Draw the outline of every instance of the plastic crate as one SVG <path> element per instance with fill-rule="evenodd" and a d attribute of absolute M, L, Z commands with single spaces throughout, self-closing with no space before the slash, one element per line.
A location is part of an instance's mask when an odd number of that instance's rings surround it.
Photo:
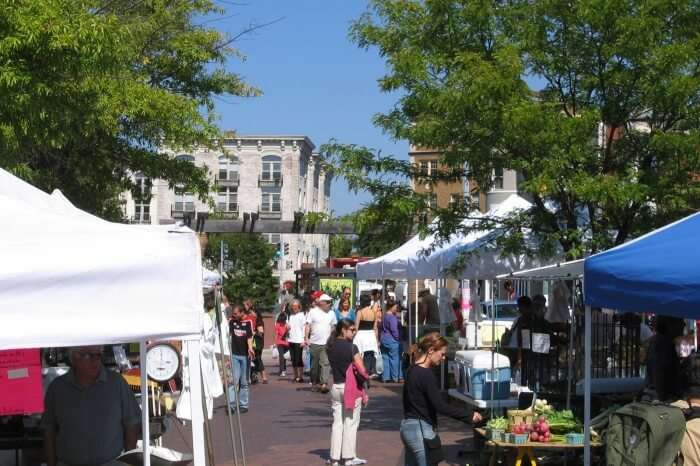
<path fill-rule="evenodd" d="M 513 444 L 520 445 L 527 443 L 529 438 L 529 434 L 516 434 L 508 433 L 510 434 L 506 434 L 506 438 L 505 442 Z"/>
<path fill-rule="evenodd" d="M 502 442 L 505 440 L 505 435 L 506 435 L 505 431 L 496 429 L 487 429 L 487 435 L 490 440 Z"/>
<path fill-rule="evenodd" d="M 567 445 L 568 444 L 575 445 L 582 445 L 584 442 L 584 434 L 580 433 L 570 433 L 565 436 Z"/>

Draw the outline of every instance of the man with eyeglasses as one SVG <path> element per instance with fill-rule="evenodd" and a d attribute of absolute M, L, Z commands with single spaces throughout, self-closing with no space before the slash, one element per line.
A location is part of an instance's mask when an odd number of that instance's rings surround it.
<path fill-rule="evenodd" d="M 54 380 L 48 388 L 45 399 L 45 410 L 41 423 L 44 433 L 44 443 L 47 466 L 77 466 L 118 464 L 115 460 L 121 453 L 135 448 L 140 429 L 141 413 L 134 395 L 123 378 L 118 374 L 102 367 L 102 346 L 77 347 L 70 351 L 71 369 L 68 373 Z"/>

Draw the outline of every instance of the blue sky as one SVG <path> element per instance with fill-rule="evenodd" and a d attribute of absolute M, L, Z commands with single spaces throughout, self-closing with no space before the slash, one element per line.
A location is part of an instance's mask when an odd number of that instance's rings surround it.
<path fill-rule="evenodd" d="M 388 110 L 396 100 L 396 96 L 379 93 L 377 80 L 384 72 L 386 66 L 375 50 L 361 50 L 348 39 L 348 25 L 366 10 L 365 0 L 251 0 L 237 7 L 222 1 L 231 17 L 209 24 L 234 35 L 252 23 L 265 23 L 284 16 L 281 21 L 254 32 L 234 44 L 247 58 L 244 63 L 232 59 L 227 68 L 243 76 L 247 82 L 262 89 L 264 96 L 248 99 L 219 98 L 217 108 L 223 129 L 233 129 L 242 134 L 305 134 L 318 146 L 334 138 L 346 143 L 354 143 L 382 150 L 386 154 L 407 158 L 408 145 L 406 141 L 395 142 L 371 124 L 373 114 Z M 336 216 L 356 210 L 369 199 L 367 195 L 350 193 L 342 180 L 336 180 L 333 185 L 331 203 Z"/>

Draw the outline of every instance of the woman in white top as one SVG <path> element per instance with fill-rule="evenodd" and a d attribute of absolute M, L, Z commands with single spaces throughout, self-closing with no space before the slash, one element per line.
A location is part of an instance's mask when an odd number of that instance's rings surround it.
<path fill-rule="evenodd" d="M 294 381 L 298 383 L 303 383 L 303 377 L 304 367 L 302 355 L 303 349 L 306 318 L 305 314 L 301 311 L 302 307 L 301 303 L 298 299 L 294 299 L 290 306 L 291 314 L 288 320 L 289 329 L 288 338 L 291 361 L 293 367 L 294 377 Z"/>
<path fill-rule="evenodd" d="M 371 300 L 369 296 L 365 294 L 360 296 L 359 310 L 356 315 L 355 323 L 357 331 L 354 339 L 354 343 L 358 348 L 363 357 L 364 365 L 368 373 L 373 377 L 376 373 L 376 358 L 379 354 L 378 337 L 377 312 L 371 304 Z"/>

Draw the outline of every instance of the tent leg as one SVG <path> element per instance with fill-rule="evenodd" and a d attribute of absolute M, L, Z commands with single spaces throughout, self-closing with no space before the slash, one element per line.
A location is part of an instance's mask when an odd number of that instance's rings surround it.
<path fill-rule="evenodd" d="M 592 356 L 591 339 L 591 307 L 587 305 L 585 308 L 585 351 L 584 374 L 584 466 L 591 466 L 590 424 L 591 420 L 591 360 Z"/>
<path fill-rule="evenodd" d="M 142 418 L 142 440 L 143 462 L 143 466 L 150 466 L 150 434 L 149 413 L 148 390 L 148 380 L 146 368 L 146 348 L 146 340 L 139 341 L 140 371 L 141 398 Z"/>
<path fill-rule="evenodd" d="M 238 466 L 238 457 L 234 433 L 232 417 L 230 408 L 229 383 L 228 369 L 227 365 L 231 359 L 230 356 L 228 362 L 225 352 L 225 345 L 230 347 L 229 342 L 224 343 L 223 339 L 224 335 L 220 328 L 222 324 L 220 320 L 221 316 L 220 303 L 217 302 L 215 311 L 217 317 L 216 321 L 218 329 L 220 346 L 220 350 L 222 365 L 222 370 L 224 382 L 224 390 L 226 402 L 227 417 L 230 437 L 232 448 L 234 461 L 234 465 Z M 220 299 L 217 293 L 217 301 Z"/>
<path fill-rule="evenodd" d="M 415 338 L 416 342 L 418 340 L 419 312 L 419 303 L 418 280 L 415 280 Z"/>
<path fill-rule="evenodd" d="M 191 409 L 193 444 L 193 462 L 194 466 L 206 466 L 205 440 L 204 435 L 204 413 L 202 407 L 202 382 L 200 360 L 199 356 L 200 352 L 200 342 L 197 340 L 189 340 L 184 343 L 188 345 L 189 363 L 190 393 L 190 403 Z"/>

